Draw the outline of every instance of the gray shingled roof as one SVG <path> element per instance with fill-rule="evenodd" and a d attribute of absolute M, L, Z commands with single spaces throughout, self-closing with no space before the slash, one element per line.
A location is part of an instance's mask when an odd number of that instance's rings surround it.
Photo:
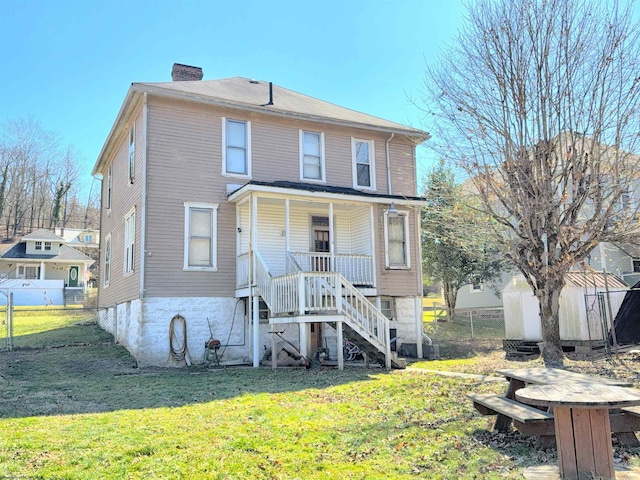
<path fill-rule="evenodd" d="M 26 244 L 24 241 L 16 244 L 2 255 L 1 254 L 0 258 L 5 259 L 41 260 L 51 260 L 63 262 L 94 262 L 91 258 L 75 249 L 67 245 L 61 245 L 59 254 L 26 254 Z"/>
<path fill-rule="evenodd" d="M 240 77 L 213 80 L 164 82 L 150 83 L 134 83 L 131 87 L 135 90 L 149 91 L 159 94 L 177 94 L 189 96 L 203 100 L 207 99 L 226 106 L 242 107 L 289 116 L 295 116 L 320 121 L 327 120 L 342 123 L 356 124 L 365 127 L 377 127 L 420 137 L 427 137 L 427 132 L 343 107 L 278 86 L 273 84 L 273 105 L 266 105 L 269 101 L 269 82 L 258 81 Z"/>
<path fill-rule="evenodd" d="M 64 243 L 65 241 L 63 238 L 45 229 L 39 229 L 22 237 L 23 240 L 44 241 L 50 241 Z"/>

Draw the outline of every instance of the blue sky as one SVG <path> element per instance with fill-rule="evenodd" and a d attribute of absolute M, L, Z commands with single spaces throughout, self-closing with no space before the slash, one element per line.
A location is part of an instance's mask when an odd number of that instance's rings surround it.
<path fill-rule="evenodd" d="M 88 186 L 91 180 L 90 173 L 131 82 L 169 81 L 173 62 L 203 67 L 205 79 L 242 76 L 266 81 L 353 109 L 428 130 L 428 125 L 422 124 L 420 111 L 408 101 L 408 96 L 418 96 L 423 81 L 425 64 L 435 60 L 440 49 L 452 41 L 462 21 L 463 10 L 460 0 L 376 0 L 272 1 L 120 0 L 0 0 L 0 43 L 2 50 L 0 77 L 0 122 L 31 117 L 60 136 L 62 146 L 73 145 L 82 160 L 82 177 Z M 422 172 L 428 160 L 423 152 L 419 161 Z"/>

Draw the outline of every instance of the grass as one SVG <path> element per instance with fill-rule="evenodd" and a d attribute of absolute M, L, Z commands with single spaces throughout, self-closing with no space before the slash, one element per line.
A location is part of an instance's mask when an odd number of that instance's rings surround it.
<path fill-rule="evenodd" d="M 104 478 L 363 478 L 521 478 L 523 465 L 540 462 L 549 453 L 533 452 L 526 441 L 506 446 L 494 446 L 487 431 L 491 421 L 475 413 L 469 402 L 461 401 L 468 391 L 499 391 L 503 386 L 479 384 L 471 380 L 443 377 L 418 370 L 392 371 L 349 368 L 342 372 L 331 369 L 312 371 L 293 369 L 187 369 L 183 370 L 135 369 L 133 360 L 122 347 L 103 344 L 104 334 L 96 326 L 78 325 L 70 328 L 85 329 L 84 338 L 93 336 L 94 344 L 62 348 L 0 352 L 0 432 L 0 477 L 83 479 Z"/>
<path fill-rule="evenodd" d="M 85 343 L 93 340 L 93 338 L 83 338 L 87 331 L 76 324 L 95 318 L 95 310 L 78 308 L 34 307 L 14 307 L 13 331 L 14 339 L 13 343 L 16 348 L 35 348 L 65 345 L 71 343 Z M 0 340 L 4 340 L 6 333 L 5 324 L 6 320 L 4 307 L 0 311 Z M 109 336 L 105 336 L 103 340 L 108 340 Z"/>

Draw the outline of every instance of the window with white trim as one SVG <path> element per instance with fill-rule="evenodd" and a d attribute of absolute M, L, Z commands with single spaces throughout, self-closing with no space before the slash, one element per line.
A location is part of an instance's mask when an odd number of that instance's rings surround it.
<path fill-rule="evenodd" d="M 380 300 L 380 310 L 387 318 L 391 320 L 395 319 L 394 306 L 394 299 L 389 297 L 382 297 Z"/>
<path fill-rule="evenodd" d="M 300 154 L 300 177 L 304 180 L 308 180 L 325 181 L 324 137 L 324 134 L 319 132 L 312 132 L 300 130 L 300 144 L 299 148 Z"/>
<path fill-rule="evenodd" d="M 108 169 L 107 175 L 106 190 L 106 207 L 107 209 L 111 209 L 112 194 L 112 165 L 110 165 Z"/>
<path fill-rule="evenodd" d="M 105 242 L 104 267 L 103 280 L 104 286 L 108 286 L 110 282 L 111 253 L 111 234 L 109 233 L 106 238 Z"/>
<path fill-rule="evenodd" d="M 472 282 L 470 285 L 470 291 L 471 293 L 478 292 L 482 292 L 483 290 L 483 283 L 479 282 Z"/>
<path fill-rule="evenodd" d="M 24 265 L 17 265 L 16 279 L 25 279 L 38 280 L 40 276 L 40 266 Z"/>
<path fill-rule="evenodd" d="M 124 228 L 124 275 L 129 274 L 133 272 L 135 267 L 135 215 L 135 208 L 125 217 Z"/>
<path fill-rule="evenodd" d="M 384 216 L 385 252 L 386 269 L 410 269 L 409 241 L 408 243 L 409 236 L 408 215 L 406 212 L 390 213 L 385 211 Z"/>
<path fill-rule="evenodd" d="M 375 181 L 374 142 L 371 140 L 364 140 L 352 138 L 352 151 L 353 173 L 353 184 L 354 188 L 367 189 L 376 190 Z"/>
<path fill-rule="evenodd" d="M 223 118 L 222 120 L 223 156 L 223 174 L 235 176 L 251 176 L 251 146 L 250 122 Z"/>
<path fill-rule="evenodd" d="M 132 183 L 134 182 L 135 174 L 135 140 L 136 134 L 135 121 L 129 129 L 129 182 Z"/>
<path fill-rule="evenodd" d="M 47 241 L 45 241 L 44 244 L 44 250 L 46 251 L 50 251 L 52 247 L 52 243 Z"/>
<path fill-rule="evenodd" d="M 218 205 L 205 203 L 185 202 L 185 226 L 184 249 L 184 270 L 200 270 L 215 271 L 217 268 L 217 213 Z"/>
<path fill-rule="evenodd" d="M 640 259 L 632 259 L 632 271 L 635 273 L 640 273 Z"/>
<path fill-rule="evenodd" d="M 35 241 L 35 250 L 42 250 L 42 241 Z"/>

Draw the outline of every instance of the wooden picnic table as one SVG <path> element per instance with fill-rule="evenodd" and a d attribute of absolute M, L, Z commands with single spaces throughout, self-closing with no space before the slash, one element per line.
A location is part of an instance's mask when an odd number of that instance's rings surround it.
<path fill-rule="evenodd" d="M 602 377 L 587 375 L 562 369 L 554 368 L 524 368 L 520 369 L 500 369 L 495 371 L 502 375 L 508 380 L 509 384 L 503 397 L 510 399 L 515 400 L 515 392 L 520 389 L 532 384 L 548 385 L 553 384 L 590 383 L 594 383 L 618 386 L 632 386 L 631 382 L 611 379 Z M 498 414 L 494 428 L 500 431 L 504 431 L 508 430 L 512 422 L 511 418 L 504 415 Z"/>
<path fill-rule="evenodd" d="M 631 386 L 630 382 L 576 373 L 561 369 L 545 368 L 524 368 L 522 369 L 501 369 L 496 372 L 505 376 L 509 383 L 504 395 L 469 394 L 474 406 L 482 415 L 496 415 L 494 430 L 504 432 L 510 431 L 512 425 L 525 435 L 537 436 L 538 445 L 547 447 L 555 444 L 555 425 L 553 407 L 534 406 L 520 402 L 516 399 L 515 392 L 529 385 L 555 385 L 594 384 L 614 386 Z M 623 408 L 612 408 L 609 413 L 611 431 L 615 433 L 620 442 L 628 446 L 640 446 L 635 433 L 640 431 L 640 407 L 625 407 Z"/>
<path fill-rule="evenodd" d="M 580 480 L 593 478 L 594 474 L 597 478 L 615 479 L 609 409 L 640 405 L 640 391 L 606 383 L 578 383 L 556 382 L 548 384 L 528 386 L 515 392 L 515 396 L 518 401 L 535 406 L 553 407 L 554 423 L 560 475 L 563 478 Z"/>

